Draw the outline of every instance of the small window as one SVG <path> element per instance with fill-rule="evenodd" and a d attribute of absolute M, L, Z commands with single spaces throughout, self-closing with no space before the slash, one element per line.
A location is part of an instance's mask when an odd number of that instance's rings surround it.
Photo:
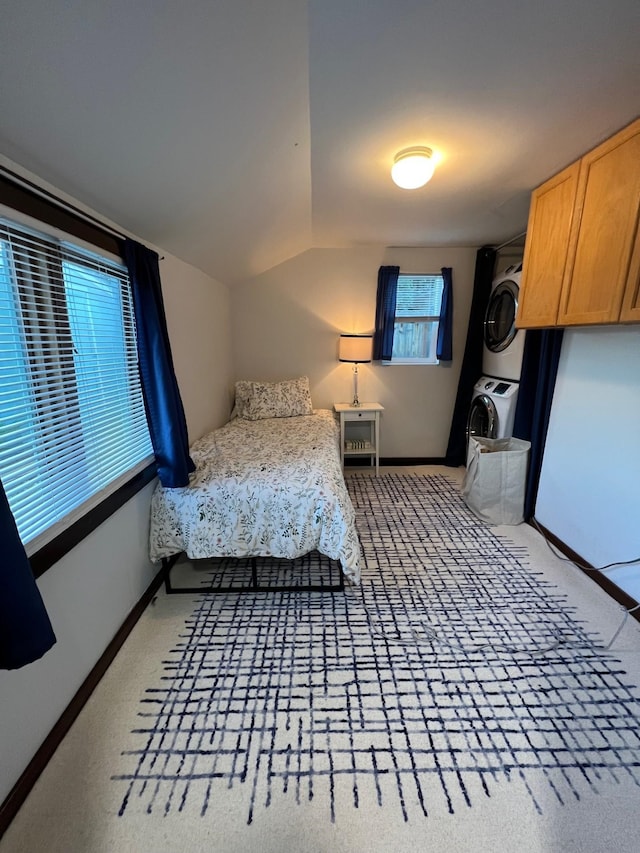
<path fill-rule="evenodd" d="M 399 274 L 397 288 L 392 363 L 429 364 L 438 364 L 436 353 L 439 321 L 444 281 L 441 274 L 422 275 Z"/>
<path fill-rule="evenodd" d="M 131 291 L 127 272 L 121 262 L 5 219 L 0 219 L 0 458 L 0 474 L 20 535 L 30 556 L 149 463 L 152 452 L 138 372 L 136 340 Z"/>

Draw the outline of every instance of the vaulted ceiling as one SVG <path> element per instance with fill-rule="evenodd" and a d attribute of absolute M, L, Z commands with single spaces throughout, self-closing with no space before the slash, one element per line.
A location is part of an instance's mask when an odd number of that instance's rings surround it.
<path fill-rule="evenodd" d="M 0 32 L 0 153 L 148 242 L 169 251 L 226 283 L 242 280 L 311 247 L 475 245 L 500 242 L 525 229 L 530 189 L 640 114 L 640 3 L 636 0 L 541 0 L 520 3 L 510 0 L 226 0 L 4 0 Z M 434 178 L 425 188 L 412 192 L 396 188 L 388 175 L 395 152 L 414 143 L 430 146 L 439 160 Z"/>

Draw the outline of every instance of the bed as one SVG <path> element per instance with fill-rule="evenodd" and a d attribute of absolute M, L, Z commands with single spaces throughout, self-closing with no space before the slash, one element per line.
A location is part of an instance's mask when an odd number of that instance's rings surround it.
<path fill-rule="evenodd" d="M 286 383 L 236 383 L 236 415 L 229 423 L 197 440 L 190 449 L 196 469 L 187 488 L 166 489 L 158 483 L 151 498 L 150 559 L 167 564 L 181 554 L 192 560 L 219 557 L 272 557 L 292 560 L 315 551 L 340 564 L 341 578 L 354 585 L 360 582 L 360 545 L 355 524 L 355 514 L 345 483 L 340 462 L 338 425 L 331 410 L 312 410 L 306 377 Z M 302 402 L 282 391 L 302 389 Z M 252 589 L 260 588 L 254 575 Z"/>

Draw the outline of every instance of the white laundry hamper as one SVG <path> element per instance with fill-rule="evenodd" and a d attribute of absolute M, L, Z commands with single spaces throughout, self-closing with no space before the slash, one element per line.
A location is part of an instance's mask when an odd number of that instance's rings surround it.
<path fill-rule="evenodd" d="M 529 441 L 515 438 L 492 439 L 481 437 L 470 437 L 467 455 L 467 466 L 461 489 L 461 493 L 466 504 L 479 519 L 490 524 L 516 525 L 524 521 L 524 506 L 526 483 L 531 445 Z"/>

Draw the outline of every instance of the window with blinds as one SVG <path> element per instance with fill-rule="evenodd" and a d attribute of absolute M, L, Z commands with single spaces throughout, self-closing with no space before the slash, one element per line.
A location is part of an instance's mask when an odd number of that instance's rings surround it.
<path fill-rule="evenodd" d="M 397 287 L 392 362 L 430 364 L 437 363 L 436 351 L 439 319 L 443 289 L 443 278 L 441 274 L 421 275 L 399 274 Z"/>
<path fill-rule="evenodd" d="M 131 293 L 126 269 L 118 262 L 5 219 L 0 219 L 0 475 L 26 551 L 30 556 L 149 463 L 152 452 L 139 379 Z"/>

